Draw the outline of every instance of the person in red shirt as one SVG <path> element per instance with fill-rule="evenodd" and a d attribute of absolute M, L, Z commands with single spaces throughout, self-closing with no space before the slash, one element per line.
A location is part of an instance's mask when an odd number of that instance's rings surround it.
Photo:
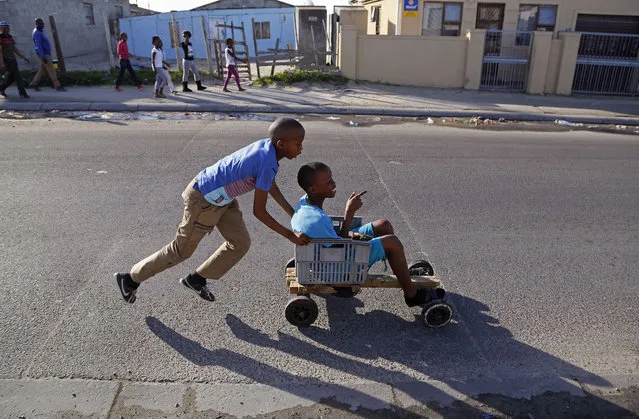
<path fill-rule="evenodd" d="M 129 52 L 127 42 L 129 36 L 125 33 L 121 33 L 120 40 L 117 45 L 117 52 L 119 56 L 120 60 L 120 69 L 119 74 L 116 80 L 115 87 L 115 91 L 123 91 L 120 87 L 121 82 L 123 77 L 126 70 L 128 70 L 131 77 L 133 81 L 138 88 L 138 90 L 144 89 L 144 85 L 139 81 L 135 73 L 130 60 L 131 56 Z"/>

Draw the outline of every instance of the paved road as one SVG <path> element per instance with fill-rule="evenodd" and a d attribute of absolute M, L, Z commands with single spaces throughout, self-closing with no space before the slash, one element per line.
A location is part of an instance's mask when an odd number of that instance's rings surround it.
<path fill-rule="evenodd" d="M 278 180 L 290 202 L 301 195 L 294 178 L 302 162 L 320 160 L 330 164 L 338 183 L 338 198 L 327 205 L 330 212 L 340 213 L 346 198 L 353 190 L 368 189 L 362 214 L 366 219 L 389 217 L 412 258 L 427 256 L 443 279 L 456 309 L 455 322 L 442 330 L 425 330 L 414 309 L 405 308 L 398 290 L 366 290 L 354 300 L 318 299 L 321 315 L 313 328 L 301 331 L 289 325 L 282 314 L 287 298 L 282 269 L 292 252 L 291 245 L 251 217 L 251 197 L 239 199 L 254 243 L 250 252 L 225 280 L 212 284 L 218 300 L 210 305 L 180 287 L 176 279 L 192 270 L 221 242 L 217 232 L 205 240 L 192 259 L 142 285 L 135 305 L 124 304 L 113 285 L 112 272 L 125 269 L 171 240 L 181 216 L 180 192 L 200 169 L 250 141 L 265 136 L 268 121 L 137 121 L 91 122 L 65 120 L 0 121 L 0 233 L 0 286 L 0 386 L 10 398 L 0 399 L 0 410 L 9 409 L 21 382 L 34 383 L 54 377 L 67 379 L 43 387 L 83 383 L 78 391 L 107 386 L 116 398 L 137 382 L 213 383 L 214 387 L 193 406 L 227 414 L 257 414 L 295 407 L 304 401 L 335 400 L 332 409 L 381 409 L 391 407 L 403 415 L 426 402 L 452 403 L 468 414 L 503 410 L 499 397 L 522 398 L 552 391 L 579 398 L 586 391 L 608 410 L 617 408 L 602 395 L 639 385 L 639 309 L 637 305 L 639 260 L 639 144 L 637 137 L 583 132 L 494 132 L 435 127 L 418 123 L 346 127 L 337 122 L 308 121 L 304 154 L 295 161 L 282 161 Z M 251 397 L 273 391 L 270 401 Z M 187 395 L 197 398 L 198 389 L 190 386 Z M 286 221 L 281 211 L 272 207 L 279 220 Z"/>

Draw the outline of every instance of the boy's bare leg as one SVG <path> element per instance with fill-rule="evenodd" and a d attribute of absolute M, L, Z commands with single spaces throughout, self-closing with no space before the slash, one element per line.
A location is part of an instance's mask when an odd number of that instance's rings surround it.
<path fill-rule="evenodd" d="M 380 219 L 372 222 L 373 230 L 375 237 L 380 237 L 386 235 L 390 235 L 394 234 L 394 230 L 392 224 L 386 219 Z"/>
<path fill-rule="evenodd" d="M 411 298 L 415 296 L 417 289 L 411 280 L 403 246 L 398 237 L 393 234 L 385 235 L 380 238 L 390 265 L 393 272 L 396 276 L 403 290 L 406 297 Z"/>

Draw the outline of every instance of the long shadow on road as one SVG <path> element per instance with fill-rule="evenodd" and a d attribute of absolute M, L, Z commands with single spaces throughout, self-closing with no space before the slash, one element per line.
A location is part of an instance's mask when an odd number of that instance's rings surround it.
<path fill-rule="evenodd" d="M 451 295 L 454 308 L 464 311 L 465 326 L 454 322 L 434 339 L 414 337 L 420 320 L 409 322 L 393 314 L 376 310 L 359 315 L 355 309 L 363 304 L 357 299 L 326 298 L 330 329 L 312 328 L 302 329 L 302 333 L 317 345 L 279 331 L 277 340 L 248 325 L 236 316 L 226 315 L 227 324 L 237 338 L 257 346 L 273 349 L 283 354 L 312 362 L 369 381 L 389 384 L 419 403 L 430 401 L 429 406 L 446 417 L 482 417 L 488 407 L 493 411 L 500 411 L 519 416 L 518 407 L 527 402 L 499 396 L 501 390 L 519 391 L 528 398 L 540 381 L 553 383 L 572 382 L 572 387 L 579 388 L 577 382 L 600 386 L 609 385 L 606 380 L 572 364 L 514 339 L 511 333 L 489 314 L 489 308 L 483 303 L 458 295 Z M 149 329 L 193 364 L 220 366 L 265 385 L 308 399 L 318 401 L 316 396 L 309 393 L 308 387 L 329 388 L 332 395 L 347 395 L 356 399 L 364 406 L 388 406 L 396 417 L 419 417 L 416 413 L 401 406 L 381 400 L 352 388 L 327 382 L 314 377 L 303 377 L 283 371 L 256 360 L 226 349 L 210 350 L 172 330 L 155 317 L 146 317 Z M 562 417 L 575 414 L 574 408 L 581 403 L 586 411 L 602 417 L 634 417 L 632 412 L 589 393 L 588 398 L 568 396 L 567 403 L 545 401 L 533 411 L 546 417 Z M 369 360 L 382 359 L 403 365 L 402 371 L 369 364 L 352 357 Z M 415 378 L 415 374 L 438 380 L 453 391 L 445 391 L 423 379 Z M 323 400 L 324 404 L 353 413 L 348 407 L 335 403 L 330 396 Z M 456 366 L 449 371 L 441 371 L 441 365 L 451 365 L 451 357 L 458 357 Z M 446 343 L 457 349 L 464 338 L 466 350 L 449 352 Z M 500 364 L 507 364 L 511 359 L 515 360 L 515 369 L 499 369 Z M 479 372 L 474 378 L 464 368 L 465 363 Z M 429 345 L 439 345 L 438 349 L 423 350 Z M 526 406 L 527 412 L 532 411 L 532 406 Z M 478 401 L 471 399 L 479 393 Z M 439 374 L 433 370 L 439 365 Z M 453 410 L 447 407 L 453 401 Z"/>

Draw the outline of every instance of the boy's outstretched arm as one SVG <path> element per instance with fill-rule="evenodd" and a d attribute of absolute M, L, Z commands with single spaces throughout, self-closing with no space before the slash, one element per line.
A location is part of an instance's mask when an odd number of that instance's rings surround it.
<path fill-rule="evenodd" d="M 267 212 L 266 207 L 269 192 L 256 188 L 255 190 L 253 212 L 254 216 L 266 225 L 266 226 L 288 239 L 296 245 L 304 245 L 310 243 L 310 238 L 304 234 L 297 232 L 293 232 L 280 224 Z"/>
<path fill-rule="evenodd" d="M 294 210 L 283 195 L 280 190 L 275 181 L 273 181 L 271 189 L 270 188 L 269 193 L 273 198 L 284 210 L 291 218 L 294 214 Z"/>
<path fill-rule="evenodd" d="M 353 218 L 357 210 L 361 208 L 363 204 L 360 197 L 368 191 L 363 191 L 359 193 L 353 192 L 349 198 L 346 205 L 344 217 L 344 221 L 339 235 L 346 238 L 350 237 L 350 226 Z"/>

